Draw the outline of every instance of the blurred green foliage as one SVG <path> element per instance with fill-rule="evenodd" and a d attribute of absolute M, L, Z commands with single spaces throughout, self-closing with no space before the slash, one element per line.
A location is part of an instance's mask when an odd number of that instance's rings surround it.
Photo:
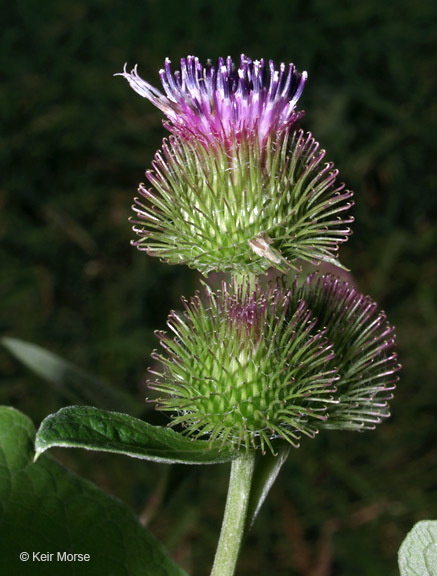
<path fill-rule="evenodd" d="M 190 53 L 204 58 L 239 54 L 290 61 L 310 73 L 301 104 L 308 111 L 302 124 L 321 142 L 356 196 L 354 236 L 341 251 L 342 261 L 351 268 L 361 289 L 379 300 L 397 329 L 400 359 L 404 367 L 392 409 L 393 417 L 374 432 L 363 434 L 326 433 L 291 454 L 244 548 L 239 573 L 311 576 L 397 574 L 396 551 L 414 521 L 437 516 L 435 485 L 435 402 L 437 301 L 436 150 L 437 5 L 429 0 L 351 3 L 347 0 L 223 0 L 210 2 L 199 0 L 79 0 L 69 3 L 58 0 L 18 0 L 2 4 L 0 121 L 1 215 L 0 333 L 38 343 L 145 401 L 145 371 L 156 343 L 153 330 L 163 328 L 169 308 L 177 307 L 181 293 L 189 297 L 198 286 L 198 277 L 182 267 L 168 267 L 129 247 L 132 234 L 128 221 L 133 196 L 165 134 L 160 113 L 112 74 L 138 62 L 141 76 L 156 84 L 165 55 L 174 61 Z M 151 521 L 151 530 L 164 539 L 192 576 L 208 573 L 218 535 L 226 486 L 227 467 L 165 471 L 160 467 L 108 455 L 85 455 L 61 452 L 62 460 L 147 515 L 159 502 L 160 514 Z M 37 422 L 67 402 L 1 350 L 0 403 L 14 405 Z"/>

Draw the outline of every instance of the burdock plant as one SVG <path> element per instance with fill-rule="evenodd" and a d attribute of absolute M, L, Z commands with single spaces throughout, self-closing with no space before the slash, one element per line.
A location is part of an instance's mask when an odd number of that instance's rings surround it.
<path fill-rule="evenodd" d="M 141 185 L 134 206 L 134 229 L 139 238 L 134 244 L 139 248 L 172 264 L 181 263 L 197 269 L 204 274 L 218 270 L 223 271 L 261 274 L 273 266 L 282 271 L 295 267 L 298 260 L 336 262 L 338 245 L 347 239 L 352 218 L 346 214 L 352 203 L 352 194 L 336 181 L 338 173 L 330 162 L 325 162 L 325 153 L 311 135 L 298 130 L 298 121 L 304 114 L 295 109 L 307 77 L 306 73 L 299 74 L 292 63 L 287 70 L 283 63 L 277 71 L 272 61 L 267 69 L 263 60 L 254 62 L 242 55 L 239 69 L 229 57 L 225 63 L 221 58 L 216 68 L 209 63 L 204 69 L 196 57 L 181 60 L 181 71 L 172 75 L 168 60 L 161 75 L 165 96 L 140 78 L 136 70 L 123 73 L 133 88 L 164 111 L 168 119 L 164 124 L 172 134 L 155 157 L 152 170 L 146 174 L 152 188 Z"/>
<path fill-rule="evenodd" d="M 369 430 L 389 415 L 388 406 L 397 377 L 394 329 L 372 299 L 362 294 L 351 284 L 331 274 L 299 275 L 287 285 L 287 278 L 279 274 L 300 270 L 302 262 L 335 264 L 341 273 L 337 250 L 350 234 L 352 195 L 338 180 L 338 172 L 311 134 L 303 132 L 298 124 L 304 113 L 296 108 L 308 75 L 297 71 L 296 66 L 250 59 L 243 54 L 238 65 L 229 58 L 203 66 L 195 56 L 181 60 L 180 70 L 173 72 L 168 59 L 160 73 L 163 92 L 141 78 L 136 68 L 122 73 L 134 90 L 162 110 L 169 133 L 147 173 L 148 185 L 141 184 L 133 206 L 134 246 L 171 264 L 185 264 L 206 276 L 213 271 L 228 274 L 217 290 L 206 281 L 199 292 L 168 317 L 169 332 L 157 332 L 161 347 L 153 355 L 157 363 L 150 377 L 150 401 L 169 416 L 169 429 L 154 427 L 123 414 L 87 412 L 78 408 L 49 417 L 43 424 L 37 440 L 37 453 L 52 445 L 77 446 L 123 453 L 163 462 L 210 463 L 232 460 L 228 497 L 212 575 L 229 576 L 234 573 L 243 535 L 253 521 L 291 446 L 296 449 L 302 436 L 311 438 L 325 429 Z M 86 417 L 93 419 L 84 442 L 83 428 Z M 265 272 L 277 269 L 277 281 L 267 280 Z M 259 465 L 264 466 L 264 475 L 254 475 Z"/>

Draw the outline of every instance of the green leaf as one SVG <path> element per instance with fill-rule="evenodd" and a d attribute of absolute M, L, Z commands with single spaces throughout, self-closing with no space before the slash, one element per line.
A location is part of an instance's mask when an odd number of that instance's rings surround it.
<path fill-rule="evenodd" d="M 12 408 L 0 407 L 0 573 L 19 575 L 92 576 L 96 575 L 133 576 L 186 576 L 185 572 L 173 562 L 162 545 L 147 530 L 142 527 L 129 507 L 120 501 L 108 495 L 92 484 L 67 470 L 51 457 L 43 455 L 36 464 L 32 463 L 33 455 L 34 428 L 29 418 Z M 89 561 L 62 561 L 57 554 L 89 554 Z M 20 553 L 27 553 L 31 557 L 26 561 L 20 560 Z M 43 560 L 41 554 L 53 554 Z M 33 556 L 40 552 L 39 560 Z"/>
<path fill-rule="evenodd" d="M 192 440 L 170 429 L 154 426 L 126 414 L 103 411 L 93 407 L 72 406 L 62 409 L 46 418 L 42 423 L 36 437 L 36 457 L 49 448 L 56 446 L 85 448 L 91 450 L 110 452 L 163 463 L 212 464 L 230 461 L 238 456 L 238 452 L 231 447 L 218 442 L 214 443 L 203 440 Z"/>
<path fill-rule="evenodd" d="M 50 352 L 34 344 L 13 338 L 2 338 L 1 342 L 10 353 L 30 369 L 49 383 L 59 392 L 68 398 L 71 402 L 95 405 L 105 409 L 117 409 L 137 414 L 141 411 L 142 406 L 136 402 L 128 395 L 107 383 L 102 382 L 86 373 L 69 362 Z"/>
<path fill-rule="evenodd" d="M 247 530 L 252 526 L 268 494 L 289 454 L 290 448 L 287 446 L 279 449 L 276 456 L 269 452 L 259 457 L 256 462 L 251 492 L 249 500 L 247 522 Z"/>
<path fill-rule="evenodd" d="M 437 521 L 419 521 L 407 535 L 402 544 L 399 550 L 398 559 L 401 576 L 437 576 Z"/>

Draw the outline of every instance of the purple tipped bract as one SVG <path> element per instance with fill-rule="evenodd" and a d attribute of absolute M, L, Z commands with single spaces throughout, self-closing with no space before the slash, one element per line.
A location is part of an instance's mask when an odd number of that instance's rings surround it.
<path fill-rule="evenodd" d="M 213 144 L 218 141 L 237 139 L 244 133 L 256 135 L 261 147 L 269 136 L 285 130 L 293 126 L 305 112 L 296 112 L 296 105 L 302 93 L 307 77 L 307 72 L 299 73 L 293 64 L 287 66 L 282 62 L 277 69 L 271 59 L 267 67 L 263 59 L 253 61 L 242 53 L 239 68 L 234 64 L 231 58 L 219 58 L 216 67 L 209 60 L 204 67 L 197 57 L 191 56 L 181 59 L 181 69 L 173 73 L 168 57 L 160 74 L 164 94 L 140 77 L 136 67 L 129 73 L 125 66 L 122 74 L 136 92 L 147 99 L 164 112 L 169 120 L 166 126 L 174 134 L 184 139 L 200 139 L 206 144 Z"/>

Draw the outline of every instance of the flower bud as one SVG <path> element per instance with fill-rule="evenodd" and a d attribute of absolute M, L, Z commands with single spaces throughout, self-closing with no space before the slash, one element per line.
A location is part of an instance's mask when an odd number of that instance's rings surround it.
<path fill-rule="evenodd" d="M 328 419 L 320 427 L 324 428 L 358 430 L 372 429 L 385 418 L 390 416 L 388 401 L 392 399 L 392 392 L 398 379 L 396 373 L 400 368 L 395 350 L 395 338 L 394 327 L 389 324 L 384 311 L 379 311 L 377 303 L 346 282 L 340 280 L 334 276 L 314 274 L 308 277 L 299 289 L 296 281 L 293 292 L 295 304 L 303 299 L 317 320 L 316 327 L 326 329 L 326 337 L 332 342 L 335 355 L 333 362 L 338 370 L 337 395 L 338 403 L 330 406 Z"/>
<path fill-rule="evenodd" d="M 174 334 L 173 338 L 163 332 L 157 334 L 166 353 L 153 355 L 163 366 L 163 373 L 153 372 L 158 378 L 149 386 L 164 395 L 156 399 L 159 409 L 172 412 L 172 425 L 180 425 L 194 438 L 203 436 L 244 447 L 275 451 L 274 444 L 282 440 L 296 447 L 302 434 L 312 438 L 322 428 L 358 430 L 372 428 L 388 415 L 387 402 L 391 398 L 399 366 L 396 360 L 393 329 L 371 299 L 332 276 L 313 275 L 299 288 L 296 282 L 290 291 L 279 285 L 264 289 L 257 283 L 252 287 L 247 283 L 224 284 L 216 294 L 208 290 L 204 303 L 198 293 L 190 302 L 184 301 L 185 312 L 181 316 L 172 311 L 167 324 Z"/>
<path fill-rule="evenodd" d="M 315 322 L 303 301 L 294 307 L 291 301 L 291 292 L 277 287 L 270 287 L 265 291 L 257 284 L 252 291 L 247 284 L 226 284 L 215 294 L 209 291 L 204 304 L 198 294 L 189 302 L 184 302 L 185 312 L 183 316 L 171 313 L 167 324 L 175 336 L 172 340 L 166 333 L 158 333 L 165 354 L 153 354 L 164 365 L 164 371 L 150 387 L 166 394 L 157 400 L 159 410 L 174 412 L 172 425 L 181 424 L 191 436 L 197 437 L 205 435 L 241 446 L 273 450 L 271 439 L 280 438 L 296 446 L 301 433 L 313 438 L 325 416 L 327 405 L 334 401 L 336 369 L 329 363 L 333 356 L 332 346 L 326 339 L 323 332 L 314 330 Z"/>

